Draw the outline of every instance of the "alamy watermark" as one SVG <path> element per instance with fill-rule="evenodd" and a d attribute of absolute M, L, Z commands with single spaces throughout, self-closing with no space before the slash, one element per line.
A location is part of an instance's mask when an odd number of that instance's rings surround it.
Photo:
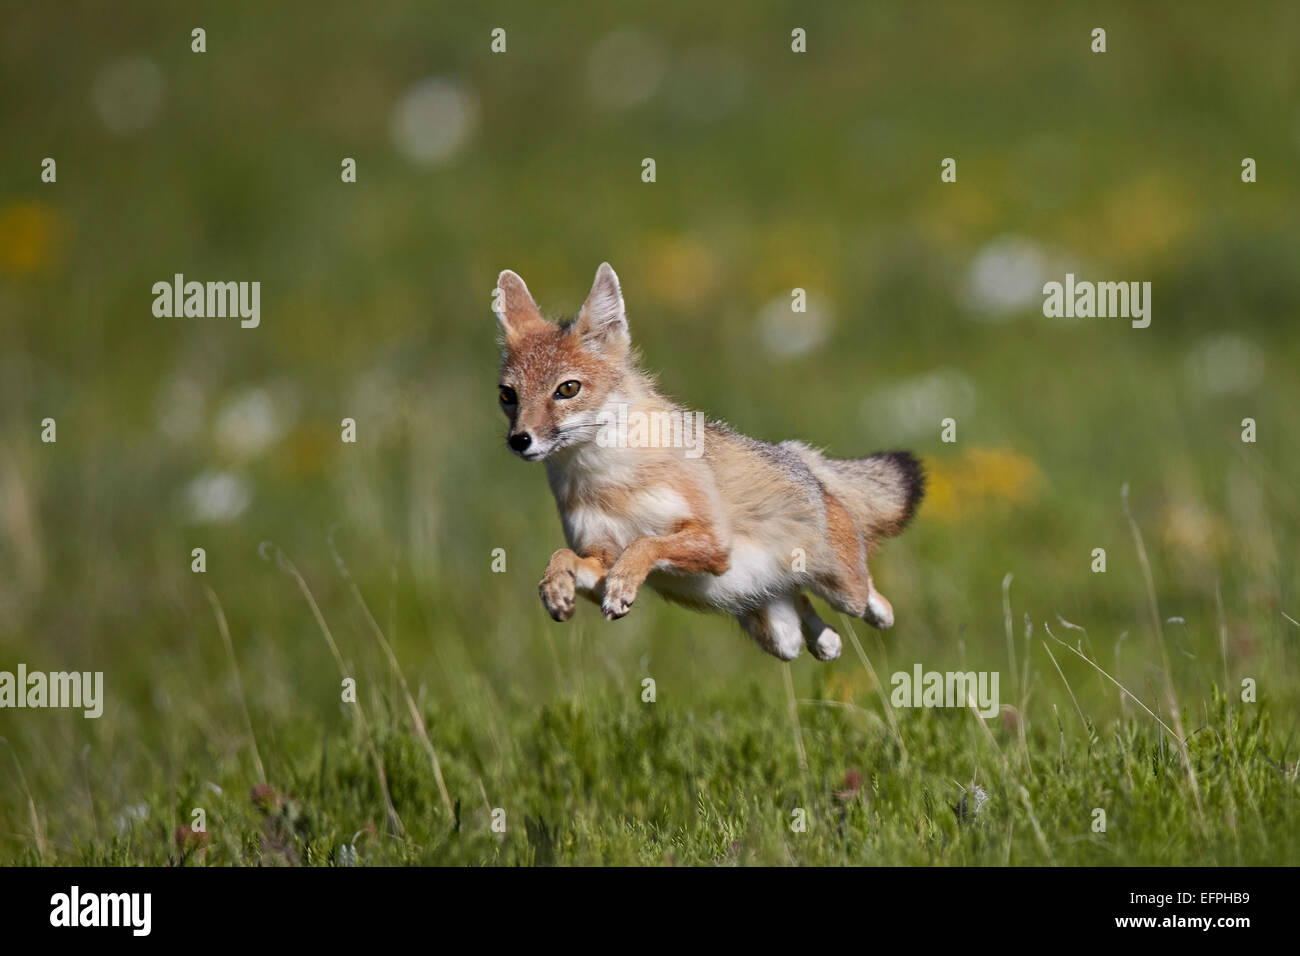
<path fill-rule="evenodd" d="M 93 719 L 101 717 L 103 709 L 103 672 L 29 672 L 25 664 L 19 663 L 16 672 L 0 671 L 0 708 L 81 708 L 85 718 Z"/>
<path fill-rule="evenodd" d="M 685 457 L 694 459 L 702 456 L 706 424 L 704 412 L 677 409 L 648 412 L 632 409 L 625 402 L 600 409 L 595 422 L 599 427 L 596 438 L 598 446 L 609 448 L 681 448 L 685 450 Z"/>
<path fill-rule="evenodd" d="M 78 885 L 72 885 L 68 893 L 56 893 L 50 898 L 51 911 L 49 921 L 51 926 L 58 928 L 97 927 L 119 927 L 131 929 L 134 936 L 148 936 L 151 931 L 151 893 L 145 892 L 102 893 L 82 892 Z"/>
<path fill-rule="evenodd" d="M 966 707 L 974 705 L 980 716 L 987 719 L 996 716 L 1000 709 L 998 672 L 948 672 L 924 671 L 921 663 L 916 663 L 912 672 L 900 671 L 891 676 L 892 689 L 890 700 L 893 707 Z"/>
<path fill-rule="evenodd" d="M 1066 317 L 1071 318 L 1112 317 L 1129 318 L 1133 328 L 1147 328 L 1151 322 L 1151 282 L 1107 282 L 1075 281 L 1074 273 L 1067 273 L 1064 283 L 1049 280 L 1043 287 L 1043 316 L 1055 318 Z"/>
<path fill-rule="evenodd" d="M 188 317 L 211 318 L 239 317 L 242 328 L 256 328 L 260 323 L 260 281 L 243 281 L 211 282 L 185 281 L 183 274 L 177 273 L 171 282 L 161 281 L 154 283 L 152 290 L 155 297 L 152 310 L 155 317 Z"/>

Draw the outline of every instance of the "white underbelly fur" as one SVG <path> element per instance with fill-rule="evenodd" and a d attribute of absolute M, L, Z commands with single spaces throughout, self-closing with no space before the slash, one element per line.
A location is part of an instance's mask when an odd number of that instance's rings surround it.
<path fill-rule="evenodd" d="M 721 575 L 703 574 L 684 574 L 662 571 L 653 572 L 646 582 L 656 591 L 691 603 L 711 606 L 732 613 L 741 613 L 762 603 L 766 597 L 793 589 L 796 576 L 788 562 L 783 561 L 780 555 L 764 549 L 748 539 L 738 538 L 733 543 L 728 570 Z"/>

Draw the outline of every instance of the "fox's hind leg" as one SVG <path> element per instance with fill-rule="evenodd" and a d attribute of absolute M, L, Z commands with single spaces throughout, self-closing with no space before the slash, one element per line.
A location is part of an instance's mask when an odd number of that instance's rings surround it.
<path fill-rule="evenodd" d="M 784 595 L 770 601 L 767 605 L 736 617 L 743 629 L 767 652 L 785 661 L 793 660 L 798 654 L 802 640 L 800 616 L 792 596 Z"/>
<path fill-rule="evenodd" d="M 794 599 L 801 625 L 804 641 L 809 650 L 818 660 L 827 661 L 838 659 L 842 650 L 842 643 L 840 635 L 819 617 L 809 599 L 801 592 L 797 592 Z"/>
<path fill-rule="evenodd" d="M 885 630 L 893 626 L 894 614 L 891 603 L 874 586 L 868 573 L 864 573 L 860 576 L 839 576 L 814 582 L 811 589 L 838 611 L 862 619 L 875 628 Z"/>
<path fill-rule="evenodd" d="M 839 499 L 828 493 L 824 493 L 828 535 L 833 557 L 830 566 L 821 568 L 809 587 L 838 611 L 860 618 L 878 629 L 888 629 L 894 622 L 892 606 L 875 588 L 867 564 L 868 544 Z"/>
<path fill-rule="evenodd" d="M 884 630 L 892 627 L 894 622 L 894 614 L 892 605 L 872 584 L 867 603 L 867 614 L 863 617 L 867 622 L 878 629 Z"/>

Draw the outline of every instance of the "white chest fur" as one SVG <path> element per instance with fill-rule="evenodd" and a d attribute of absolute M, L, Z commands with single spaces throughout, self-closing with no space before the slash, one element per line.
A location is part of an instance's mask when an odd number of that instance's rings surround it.
<path fill-rule="evenodd" d="M 683 520 L 690 517 L 690 510 L 684 498 L 672 489 L 652 488 L 620 489 L 616 495 L 589 502 L 579 502 L 561 513 L 569 545 L 581 553 L 590 547 L 609 548 L 619 553 L 638 537 L 668 534 Z"/>
<path fill-rule="evenodd" d="M 644 461 L 644 452 L 636 449 L 586 448 L 562 462 L 548 463 L 549 479 L 559 507 L 566 537 L 570 546 L 581 554 L 592 548 L 608 549 L 620 554 L 637 537 L 667 534 L 692 514 L 684 495 L 670 487 L 643 482 L 637 468 L 638 460 Z"/>

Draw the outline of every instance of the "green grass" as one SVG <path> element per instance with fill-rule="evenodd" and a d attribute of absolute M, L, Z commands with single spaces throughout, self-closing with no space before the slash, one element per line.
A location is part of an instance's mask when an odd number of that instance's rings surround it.
<path fill-rule="evenodd" d="M 269 865 L 339 863 L 341 846 L 355 846 L 356 864 L 807 865 L 1192 864 L 1289 863 L 1297 852 L 1295 772 L 1270 752 L 1269 719 L 1263 707 L 1246 714 L 1217 697 L 1198 718 L 1189 745 L 1191 777 L 1173 742 L 1135 718 L 1095 727 L 1058 729 L 1049 719 L 1027 727 L 1023 745 L 1008 722 L 997 722 L 988 736 L 962 711 L 906 712 L 898 726 L 907 756 L 877 711 L 855 707 L 801 706 L 799 725 L 809 766 L 801 772 L 793 731 L 776 684 L 754 683 L 733 693 L 695 701 L 640 703 L 634 690 L 560 699 L 496 728 L 501 740 L 463 717 L 431 715 L 456 811 L 441 806 L 424 751 L 401 722 L 384 715 L 374 729 L 403 832 L 386 825 L 374 763 L 355 735 L 306 725 L 285 730 L 304 746 L 290 755 L 277 748 L 266 753 L 277 793 L 250 798 L 248 772 L 222 775 L 218 794 L 198 761 L 172 781 L 156 780 L 146 801 L 147 816 L 79 847 L 26 845 L 16 861 L 26 863 Z M 209 835 L 201 845 L 173 833 L 198 805 L 206 809 Z M 491 831 L 489 805 L 505 809 L 503 834 Z M 175 742 L 197 758 L 206 754 L 203 739 Z M 1092 832 L 1096 807 L 1105 811 L 1106 833 Z M 795 829 L 796 809 L 805 813 L 806 828 Z M 974 787 L 987 796 L 975 810 Z"/>
<path fill-rule="evenodd" d="M 969 709 L 893 709 L 867 677 L 889 654 L 879 637 L 863 646 L 842 617 L 854 660 L 831 666 L 796 664 L 807 690 L 791 698 L 778 663 L 751 653 L 744 678 L 727 691 L 706 676 L 656 680 L 651 696 L 635 675 L 599 666 L 581 625 L 552 638 L 556 685 L 539 706 L 482 673 L 459 674 L 455 699 L 434 702 L 419 688 L 420 726 L 403 704 L 407 693 L 372 647 L 358 646 L 361 700 L 324 708 L 310 721 L 294 706 L 287 720 L 256 719 L 251 738 L 231 718 L 242 701 L 224 701 L 225 721 L 207 719 L 199 706 L 170 706 L 160 752 L 124 744 L 133 761 L 82 754 L 82 776 L 55 804 L 29 805 L 30 826 L 10 836 L 14 863 L 113 865 L 546 865 L 721 865 L 1285 864 L 1300 850 L 1294 752 L 1273 728 L 1268 700 L 1244 704 L 1209 680 L 1207 696 L 1173 717 L 1153 690 L 1148 704 L 1084 661 L 1092 639 L 1073 628 L 1076 645 L 1039 641 L 1031 624 L 1009 638 L 1019 649 L 1024 670 L 1002 672 L 1002 713 L 987 723 Z M 47 784 L 72 768 L 53 750 L 21 782 Z M 316 599 L 292 570 L 283 580 L 308 614 Z M 106 792 L 130 779 L 136 789 L 128 806 L 117 810 Z M 207 819 L 205 834 L 186 833 L 197 806 Z M 212 674 L 207 684 L 233 691 L 232 674 Z M 680 647 L 695 672 L 697 636 Z M 321 629 L 318 655 L 335 637 Z M 433 760 L 449 792 L 445 804 Z"/>

